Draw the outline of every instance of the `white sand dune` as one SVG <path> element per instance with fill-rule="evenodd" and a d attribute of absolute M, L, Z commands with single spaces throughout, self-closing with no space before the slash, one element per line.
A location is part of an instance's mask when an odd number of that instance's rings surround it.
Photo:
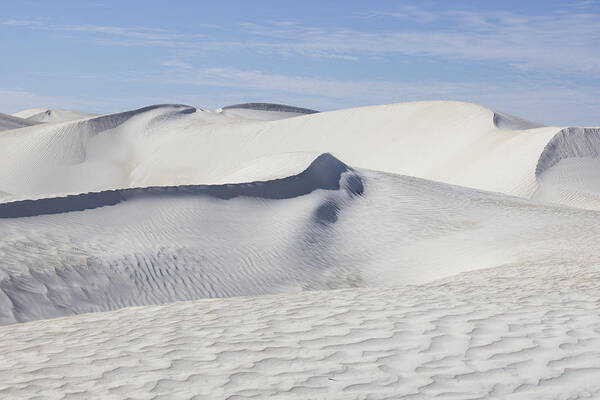
<path fill-rule="evenodd" d="M 598 358 L 600 257 L 596 245 L 600 239 L 600 128 L 549 127 L 469 103 L 439 101 L 396 104 L 320 113 L 283 105 L 252 102 L 211 111 L 183 105 L 157 105 L 120 113 L 99 116 L 30 110 L 22 115 L 46 123 L 0 114 L 0 173 L 0 326 L 0 363 L 0 397 L 13 398 L 353 398 L 370 399 L 593 398 L 600 397 Z"/>
<path fill-rule="evenodd" d="M 544 125 L 515 116 L 504 113 L 498 111 L 494 111 L 493 121 L 495 126 L 500 129 L 505 130 L 524 130 L 544 127 Z"/>
<path fill-rule="evenodd" d="M 183 302 L 0 327 L 0 396 L 6 398 L 104 398 L 235 399 L 266 398 L 291 399 L 580 399 L 600 397 L 600 368 L 598 362 L 600 316 L 597 311 L 600 289 L 599 265 L 564 265 L 554 260 L 544 267 L 519 264 L 462 275 L 441 283 L 390 289 L 353 289 L 307 292 L 296 294 Z"/>
<path fill-rule="evenodd" d="M 0 136 L 0 168 L 7 173 L 0 177 L 0 190 L 18 197 L 45 196 L 119 188 L 187 184 L 219 184 L 274 179 L 302 171 L 317 154 L 329 152 L 353 166 L 407 175 L 545 201 L 553 201 L 572 206 L 599 208 L 596 191 L 585 192 L 586 183 L 575 193 L 566 185 L 541 175 L 552 175 L 552 168 L 562 167 L 561 159 L 593 159 L 598 147 L 597 140 L 582 140 L 576 129 L 544 127 L 472 104 L 455 102 L 415 102 L 311 114 L 269 121 L 232 114 L 227 111 L 213 112 L 185 106 L 155 106 L 129 112 L 52 125 L 42 125 L 5 133 Z M 599 137 L 599 129 L 590 129 L 588 137 Z M 291 154 L 287 164 L 282 154 Z M 287 165 L 280 173 L 275 166 Z M 249 110 L 249 112 L 279 112 L 273 111 Z M 547 183 L 549 190 L 540 186 Z"/>
<path fill-rule="evenodd" d="M 536 168 L 536 177 L 539 184 L 532 198 L 541 200 L 593 209 L 600 210 L 600 162 L 598 158 L 600 151 L 600 128 L 565 128 L 552 138 L 545 148 Z"/>
<path fill-rule="evenodd" d="M 267 103 L 244 103 L 223 107 L 217 111 L 223 113 L 228 116 L 253 120 L 259 120 L 266 121 L 282 119 L 317 113 L 319 111 L 286 105 Z"/>
<path fill-rule="evenodd" d="M 30 121 L 22 118 L 16 117 L 9 115 L 0 113 L 0 131 L 12 130 L 29 126 L 38 124 L 34 121 Z"/>
<path fill-rule="evenodd" d="M 465 271 L 514 263 L 544 265 L 553 260 L 577 260 L 582 265 L 598 265 L 600 257 L 594 246 L 600 236 L 600 216 L 596 212 L 543 205 L 521 199 L 397 175 L 350 169 L 329 154 L 318 157 L 303 174 L 278 180 L 234 185 L 168 187 L 111 191 L 58 198 L 0 204 L 0 255 L 0 320 L 2 324 L 138 305 L 211 297 L 269 294 L 321 288 L 394 286 L 431 281 Z"/>
<path fill-rule="evenodd" d="M 37 122 L 44 123 L 50 122 L 52 123 L 69 121 L 93 117 L 97 114 L 71 110 L 40 108 L 34 108 L 25 110 L 12 114 L 13 116 Z"/>

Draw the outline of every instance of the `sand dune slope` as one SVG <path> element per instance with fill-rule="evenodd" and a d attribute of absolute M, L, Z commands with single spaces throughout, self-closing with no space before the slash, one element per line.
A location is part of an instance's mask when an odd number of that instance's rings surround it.
<path fill-rule="evenodd" d="M 29 110 L 22 118 L 0 115 L 0 179 L 0 323 L 0 366 L 0 398 L 298 398 L 373 399 L 600 398 L 599 338 L 600 234 L 600 128 L 548 127 L 473 104 L 441 101 L 397 104 L 320 113 L 288 106 L 259 103 L 240 104 L 213 111 L 178 104 L 156 105 L 114 114 L 92 116 L 56 110 Z"/>
<path fill-rule="evenodd" d="M 278 180 L 234 185 L 168 187 L 111 191 L 59 198 L 12 202 L 0 205 L 0 255 L 0 320 L 2 324 L 138 305 L 202 298 L 268 294 L 313 289 L 349 287 L 394 286 L 431 281 L 464 271 L 519 262 L 543 266 L 551 260 L 597 265 L 600 261 L 595 245 L 600 237 L 600 216 L 596 212 L 541 205 L 525 200 L 397 175 L 351 169 L 327 153 L 319 157 L 301 174 Z"/>
<path fill-rule="evenodd" d="M 560 136 L 565 148 L 581 142 L 573 130 L 547 127 L 471 104 L 455 102 L 417 102 L 308 114 L 290 118 L 267 121 L 262 118 L 233 114 L 234 109 L 213 112 L 185 106 L 165 105 L 59 124 L 38 126 L 4 133 L 0 138 L 0 168 L 7 172 L 0 177 L 0 190 L 18 197 L 99 191 L 114 188 L 184 184 L 222 184 L 279 178 L 301 172 L 317 154 L 329 152 L 353 166 L 420 177 L 454 184 L 580 207 L 599 208 L 594 192 L 586 195 L 584 182 L 582 195 L 573 195 L 573 190 L 560 181 L 543 181 L 553 189 L 542 190 L 539 168 L 548 158 L 593 160 L 598 141 L 587 141 L 591 148 L 585 153 L 555 152 L 550 157 L 548 145 Z M 279 112 L 239 108 L 240 112 Z M 546 172 L 562 165 L 555 159 Z M 598 137 L 598 129 L 589 134 Z M 556 196 L 556 190 L 565 192 Z"/>
<path fill-rule="evenodd" d="M 16 129 L 28 126 L 36 125 L 37 123 L 34 121 L 30 121 L 22 118 L 16 117 L 9 115 L 0 113 L 0 131 L 4 131 L 9 130 Z"/>
<path fill-rule="evenodd" d="M 13 116 L 26 119 L 32 121 L 43 123 L 50 122 L 54 123 L 59 122 L 63 122 L 87 118 L 96 116 L 96 114 L 78 111 L 58 109 L 38 108 L 34 108 L 32 109 L 25 110 L 12 114 Z"/>
<path fill-rule="evenodd" d="M 226 115 L 241 118 L 266 121 L 282 119 L 317 113 L 318 111 L 309 109 L 285 105 L 268 103 L 245 103 L 222 107 L 218 111 Z"/>
<path fill-rule="evenodd" d="M 565 128 L 556 134 L 545 147 L 536 168 L 536 178 L 539 184 L 532 198 L 586 208 L 600 210 L 600 162 L 597 158 L 600 154 L 600 128 Z"/>
<path fill-rule="evenodd" d="M 476 398 L 553 399 L 596 398 L 600 396 L 598 356 L 600 318 L 597 309 L 600 277 L 598 267 L 552 263 L 546 266 L 512 265 L 459 276 L 445 282 L 422 286 L 387 289 L 353 289 L 311 292 L 287 295 L 208 300 L 130 309 L 0 327 L 0 390 L 0 396 L 16 399 L 38 396 L 54 399 L 75 397 L 201 399 L 218 398 L 241 399 L 274 397 L 282 399 L 326 398 L 331 399 L 472 399 Z"/>

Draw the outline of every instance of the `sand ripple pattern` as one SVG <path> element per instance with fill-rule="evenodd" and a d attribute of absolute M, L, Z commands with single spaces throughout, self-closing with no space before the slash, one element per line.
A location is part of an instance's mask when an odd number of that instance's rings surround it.
<path fill-rule="evenodd" d="M 600 265 L 597 243 L 600 237 L 600 216 L 597 212 L 544 205 L 521 199 L 412 178 L 362 170 L 350 170 L 332 156 L 323 156 L 306 174 L 275 181 L 228 186 L 223 195 L 245 191 L 284 194 L 283 188 L 291 189 L 289 198 L 256 197 L 243 195 L 225 198 L 205 193 L 206 188 L 184 189 L 129 190 L 122 192 L 124 200 L 115 205 L 63 213 L 1 219 L 0 228 L 0 325 L 122 308 L 212 297 L 250 296 L 294 292 L 310 289 L 338 289 L 352 287 L 390 287 L 424 283 L 466 271 L 512 264 L 547 265 L 576 264 L 588 269 Z"/>
<path fill-rule="evenodd" d="M 509 266 L 471 273 L 433 284 L 391 289 L 346 289 L 260 297 L 203 300 L 127 309 L 0 327 L 0 396 L 4 398 L 51 398 L 246 399 L 272 397 L 284 399 L 394 399 L 401 398 L 470 399 L 491 398 L 536 399 L 597 398 L 600 394 L 600 317 L 598 313 L 600 270 L 561 265 L 543 267 Z"/>

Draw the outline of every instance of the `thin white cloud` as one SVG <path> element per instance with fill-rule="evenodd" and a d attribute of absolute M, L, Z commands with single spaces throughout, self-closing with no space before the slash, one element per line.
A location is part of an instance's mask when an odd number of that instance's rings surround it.
<path fill-rule="evenodd" d="M 36 20 L 30 20 L 12 19 L 8 19 L 10 20 L 5 20 L 0 23 L 0 24 L 4 25 L 15 26 L 40 26 L 42 25 L 40 21 Z"/>
<path fill-rule="evenodd" d="M 89 34 L 88 40 L 98 44 L 117 46 L 154 46 L 180 49 L 190 56 L 211 52 L 236 51 L 240 50 L 291 57 L 335 58 L 355 61 L 375 56 L 382 57 L 397 55 L 410 56 L 425 56 L 438 59 L 499 62 L 508 66 L 560 73 L 600 76 L 600 57 L 597 45 L 600 41 L 600 14 L 580 11 L 573 13 L 556 13 L 545 15 L 523 15 L 506 12 L 439 11 L 417 6 L 403 6 L 391 11 L 380 11 L 369 14 L 369 18 L 390 18 L 398 21 L 397 28 L 363 31 L 352 28 L 337 28 L 306 26 L 288 20 L 221 26 L 228 35 L 214 35 L 214 27 L 205 27 L 206 33 L 184 33 L 150 28 L 85 25 L 46 25 L 30 21 L 8 20 L 2 24 L 29 28 Z M 406 27 L 407 19 L 417 24 Z"/>
<path fill-rule="evenodd" d="M 597 3 L 595 0 L 583 0 L 581 1 L 575 1 L 571 3 L 571 7 L 582 10 L 588 9 L 590 8 Z"/>
<path fill-rule="evenodd" d="M 12 19 L 2 21 L 1 24 L 9 26 L 18 26 L 51 31 L 70 33 L 89 34 L 93 36 L 92 40 L 100 42 L 103 38 L 115 38 L 113 44 L 122 46 L 135 45 L 146 45 L 176 47 L 181 46 L 185 46 L 189 41 L 197 39 L 204 36 L 197 34 L 188 34 L 174 32 L 162 29 L 142 27 L 126 27 L 82 24 L 78 25 L 58 25 L 43 23 L 39 21 L 31 20 L 20 20 Z M 109 39 L 105 41 L 111 43 Z"/>
<path fill-rule="evenodd" d="M 384 54 L 419 55 L 450 59 L 492 61 L 566 73 L 579 73 L 600 75 L 600 56 L 596 47 L 600 40 L 600 15 L 586 13 L 543 16 L 525 16 L 506 13 L 495 13 L 449 12 L 445 14 L 420 15 L 416 20 L 423 21 L 423 29 L 404 29 L 400 22 L 398 29 L 374 32 L 367 32 L 344 28 L 330 29 L 293 27 L 286 29 L 264 26 L 252 29 L 252 34 L 272 40 L 247 40 L 245 46 L 307 56 L 327 54 L 332 55 L 350 55 L 354 57 L 363 57 L 370 54 Z M 435 20 L 437 25 L 443 19 L 442 29 L 428 23 Z M 402 13 L 399 17 L 416 19 L 412 14 Z M 398 18 L 398 13 L 388 13 L 388 17 Z M 385 15 L 380 13 L 375 16 Z"/>
<path fill-rule="evenodd" d="M 185 70 L 189 70 L 194 69 L 192 65 L 183 61 L 179 59 L 171 59 L 167 60 L 157 60 L 158 64 L 164 67 L 173 68 L 177 68 Z"/>

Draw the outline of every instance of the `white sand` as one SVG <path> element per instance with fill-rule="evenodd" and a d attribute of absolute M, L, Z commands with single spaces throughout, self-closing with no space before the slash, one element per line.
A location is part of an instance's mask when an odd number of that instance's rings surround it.
<path fill-rule="evenodd" d="M 571 399 L 600 398 L 599 313 L 600 273 L 599 269 L 553 262 L 543 267 L 520 264 L 458 276 L 446 282 L 417 287 L 332 290 L 286 295 L 194 301 L 100 313 L 0 327 L 0 396 L 13 399 L 40 397 L 49 399 L 88 398 L 248 399 L 253 398 L 303 399 Z"/>
<path fill-rule="evenodd" d="M 0 323 L 9 323 L 132 306 L 201 298 L 257 295 L 326 288 L 395 286 L 432 281 L 465 271 L 517 263 L 545 266 L 549 263 L 573 260 L 586 266 L 600 265 L 600 258 L 595 245 L 600 237 L 600 215 L 593 211 L 548 206 L 521 199 L 402 176 L 362 170 L 344 172 L 345 166 L 330 156 L 322 156 L 305 174 L 283 180 L 233 186 L 176 187 L 101 193 L 97 199 L 88 194 L 47 203 L 43 200 L 0 205 L 0 216 L 18 217 L 0 220 L 2 267 L 0 271 Z M 47 214 L 60 207 L 81 211 Z"/>
<path fill-rule="evenodd" d="M 31 109 L 25 110 L 12 114 L 13 116 L 23 118 L 32 121 L 43 123 L 49 123 L 63 122 L 87 118 L 95 116 L 97 114 L 70 110 L 40 108 L 35 108 Z"/>
<path fill-rule="evenodd" d="M 545 147 L 557 136 L 561 136 L 561 128 L 547 127 L 519 130 L 506 130 L 506 126 L 528 128 L 535 125 L 473 104 L 453 102 L 419 102 L 327 112 L 271 121 L 259 121 L 223 112 L 213 112 L 182 106 L 165 106 L 53 125 L 43 125 L 7 132 L 0 136 L 0 169 L 7 172 L 0 177 L 0 190 L 21 197 L 99 191 L 109 188 L 186 184 L 217 184 L 270 179 L 300 172 L 314 156 L 328 151 L 351 166 L 402 174 L 546 201 L 555 201 L 571 206 L 599 208 L 596 191 L 575 196 L 566 188 L 567 193 L 560 196 L 548 195 L 540 187 L 542 180 L 537 171 L 551 172 L 558 158 L 589 158 L 598 152 L 599 144 L 580 139 L 572 133 L 556 143 L 561 147 L 576 150 L 567 152 Z M 292 157 L 287 163 L 281 155 L 301 152 L 310 156 Z M 551 166 L 539 165 L 552 159 Z M 279 171 L 282 163 L 288 166 Z M 242 110 L 259 113 L 264 111 Z"/>
<path fill-rule="evenodd" d="M 11 130 L 21 128 L 28 126 L 36 125 L 37 123 L 35 121 L 31 121 L 21 118 L 5 114 L 0 113 L 0 131 Z"/>
<path fill-rule="evenodd" d="M 600 239 L 600 128 L 547 127 L 471 104 L 455 102 L 418 102 L 309 114 L 282 106 L 259 105 L 211 111 L 180 105 L 162 105 L 98 117 L 32 110 L 28 115 L 45 123 L 0 114 L 0 158 L 0 322 L 0 367 L 0 398 L 301 398 L 369 399 L 424 398 L 467 399 L 496 398 L 598 398 L 600 256 L 596 247 Z"/>

